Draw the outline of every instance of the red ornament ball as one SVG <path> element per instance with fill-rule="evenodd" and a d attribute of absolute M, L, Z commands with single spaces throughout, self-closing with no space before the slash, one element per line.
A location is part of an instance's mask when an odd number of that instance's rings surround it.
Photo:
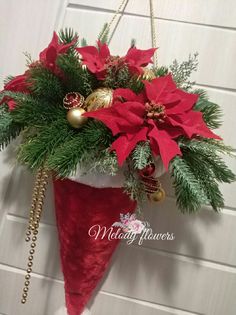
<path fill-rule="evenodd" d="M 80 93 L 76 92 L 69 92 L 71 93 L 67 93 L 63 100 L 63 106 L 67 109 L 75 108 L 78 107 L 82 107 L 82 106 L 84 102 L 84 98 Z"/>
<path fill-rule="evenodd" d="M 153 175 L 155 171 L 156 168 L 155 167 L 154 163 L 152 163 L 146 166 L 146 167 L 139 171 L 139 175 L 142 177 L 149 177 Z"/>

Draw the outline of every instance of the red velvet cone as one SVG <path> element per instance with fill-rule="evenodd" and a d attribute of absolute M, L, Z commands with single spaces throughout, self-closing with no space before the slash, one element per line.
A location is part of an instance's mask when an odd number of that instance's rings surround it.
<path fill-rule="evenodd" d="M 98 225 L 110 228 L 114 222 L 119 221 L 120 217 L 120 213 L 133 213 L 136 205 L 135 202 L 131 201 L 121 188 L 96 188 L 82 184 L 67 179 L 54 181 L 55 203 L 56 214 L 60 244 L 60 250 L 62 266 L 65 283 L 66 302 L 69 315 L 80 315 L 92 294 L 93 291 L 101 279 L 107 267 L 111 257 L 119 242 L 117 239 L 111 240 L 107 237 L 95 239 L 87 234 L 91 226 Z"/>

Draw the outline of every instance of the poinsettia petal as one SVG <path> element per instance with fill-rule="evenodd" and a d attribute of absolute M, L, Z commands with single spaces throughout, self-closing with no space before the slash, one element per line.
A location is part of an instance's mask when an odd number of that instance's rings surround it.
<path fill-rule="evenodd" d="M 158 145 L 160 153 L 161 158 L 166 169 L 167 171 L 169 166 L 169 162 L 177 155 L 182 155 L 182 154 L 178 145 L 174 140 L 172 140 L 170 136 L 166 130 L 159 130 L 154 122 L 150 123 L 152 128 L 148 135 L 149 138 L 152 139 L 152 143 L 156 143 L 156 145 Z"/>
<path fill-rule="evenodd" d="M 168 75 L 154 79 L 150 82 L 151 81 L 144 81 L 145 88 L 146 94 L 149 100 L 151 101 L 158 102 L 160 97 L 161 97 L 162 93 L 166 92 L 170 92 L 168 94 L 176 90 L 176 85 L 174 81 L 173 80 L 171 75 Z"/>
<path fill-rule="evenodd" d="M 69 48 L 76 44 L 77 40 L 77 37 L 75 37 L 72 42 L 71 42 L 67 44 L 59 44 L 57 51 L 58 51 L 58 54 L 63 54 L 67 52 Z"/>
<path fill-rule="evenodd" d="M 56 50 L 58 46 L 58 36 L 54 30 L 52 39 L 47 48 L 45 48 L 41 53 L 40 51 L 39 57 L 41 61 L 46 61 L 47 57 L 47 53 L 48 49 L 50 49 L 52 47 Z"/>
<path fill-rule="evenodd" d="M 83 62 L 93 74 L 104 69 L 104 63 L 101 59 L 97 48 L 93 46 L 88 46 L 84 47 L 76 48 L 76 51 L 82 56 Z"/>
<path fill-rule="evenodd" d="M 128 64 L 128 67 L 129 71 L 132 75 L 136 75 L 139 76 L 143 74 L 144 72 L 144 70 L 142 69 L 143 68 L 135 65 L 132 65 Z"/>
<path fill-rule="evenodd" d="M 22 74 L 22 75 L 15 76 L 14 78 L 4 85 L 4 90 L 8 90 L 12 91 L 19 92 L 27 93 L 28 91 L 28 86 L 26 82 L 26 74 Z"/>
<path fill-rule="evenodd" d="M 55 48 L 55 47 L 52 46 L 48 48 L 46 52 L 46 60 L 45 60 L 48 66 L 49 65 L 54 66 L 55 64 L 55 63 L 57 56 L 57 52 Z"/>
<path fill-rule="evenodd" d="M 102 122 L 111 130 L 113 135 L 115 135 L 121 132 L 120 126 L 118 123 L 120 119 L 120 117 L 112 107 L 109 108 L 99 109 L 99 110 L 88 112 L 84 114 L 83 115 L 83 116 L 96 119 Z"/>
<path fill-rule="evenodd" d="M 121 135 L 112 143 L 111 150 L 115 150 L 117 155 L 118 163 L 121 167 L 127 158 L 133 149 L 134 149 L 138 142 L 147 140 L 147 135 L 148 129 L 149 128 L 145 127 L 141 129 L 136 133 L 134 134 L 129 134 Z"/>
<path fill-rule="evenodd" d="M 109 57 L 110 57 L 110 51 L 107 44 L 105 42 L 104 44 L 99 41 L 96 43 L 98 44 L 99 52 L 100 57 L 105 60 L 106 59 Z"/>
<path fill-rule="evenodd" d="M 127 88 L 119 88 L 115 90 L 114 90 L 113 94 L 113 98 L 116 102 L 117 98 L 118 100 L 122 100 L 122 99 L 126 101 L 136 101 L 142 103 L 146 102 L 145 101 L 144 93 L 135 94 L 131 89 Z"/>
<path fill-rule="evenodd" d="M 156 50 L 156 48 L 152 48 L 147 50 L 143 50 L 137 49 L 134 47 L 133 47 L 129 49 L 124 59 L 128 64 L 132 65 L 141 66 L 145 66 L 151 62 L 151 58 Z"/>
<path fill-rule="evenodd" d="M 126 102 L 124 103 L 114 107 L 116 112 L 120 115 L 121 119 L 123 119 L 129 122 L 130 126 L 139 126 L 143 124 L 144 120 L 145 109 L 144 104 L 142 104 L 138 102 Z"/>
<path fill-rule="evenodd" d="M 168 115 L 171 114 L 178 114 L 191 110 L 196 103 L 198 99 L 199 96 L 196 94 L 188 93 L 183 91 L 179 89 L 177 89 L 174 94 L 175 94 L 178 99 L 179 97 L 179 102 L 175 103 L 172 103 L 172 107 L 170 104 L 170 106 L 166 105 L 166 112 Z"/>
<path fill-rule="evenodd" d="M 208 138 L 221 139 L 218 135 L 214 134 L 207 126 L 204 121 L 201 112 L 192 111 L 190 112 L 179 115 L 177 115 L 169 116 L 168 119 L 171 125 L 175 127 L 179 127 L 183 130 L 185 135 L 190 138 L 194 136 L 199 135 Z"/>

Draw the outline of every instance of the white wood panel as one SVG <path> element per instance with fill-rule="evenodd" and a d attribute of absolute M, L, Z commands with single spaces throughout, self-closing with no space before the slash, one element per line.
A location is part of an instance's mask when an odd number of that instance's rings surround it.
<path fill-rule="evenodd" d="M 1 62 L 0 73 L 0 87 L 1 89 L 2 82 L 5 77 L 9 75 L 16 75 L 25 71 L 25 57 L 22 52 L 29 52 L 33 58 L 37 58 L 40 51 L 46 47 L 51 39 L 53 31 L 56 25 L 56 21 L 60 8 L 64 2 L 64 0 L 23 0 L 19 1 L 13 0 L 6 0 L 8 1 L 0 0 L 0 7 L 1 16 L 0 23 L 0 31 L 1 35 L 0 42 L 0 58 Z"/>
<path fill-rule="evenodd" d="M 153 302 L 201 314 L 216 315 L 220 315 L 224 314 L 231 315 L 235 315 L 236 302 L 234 294 L 230 290 L 236 286 L 236 280 L 235 271 L 232 273 L 210 268 L 203 264 L 199 265 L 182 260 L 178 260 L 170 257 L 160 255 L 155 251 L 147 251 L 141 248 L 131 247 L 124 251 L 121 247 L 114 256 L 114 263 L 109 274 L 101 288 L 103 290 L 129 297 L 135 297 L 136 299 Z M 130 279 L 126 283 L 124 279 Z"/>
<path fill-rule="evenodd" d="M 9 315 L 54 315 L 59 308 L 64 305 L 64 295 L 63 282 L 53 281 L 49 279 L 32 274 L 31 284 L 29 294 L 28 301 L 26 304 L 22 305 L 20 301 L 21 299 L 22 289 L 24 282 L 24 272 L 20 270 L 15 269 L 0 265 L 0 281 L 1 285 L 0 304 L 0 312 Z"/>
<path fill-rule="evenodd" d="M 110 315 L 112 309 L 112 315 L 118 315 L 122 314 L 129 315 L 144 315 L 142 314 L 149 315 L 197 315 L 199 314 L 184 311 L 172 308 L 143 301 L 132 299 L 114 294 L 103 292 L 101 291 L 95 299 L 94 303 L 91 308 L 92 315 Z"/>
<path fill-rule="evenodd" d="M 159 63 L 162 65 L 169 65 L 175 58 L 180 61 L 188 59 L 189 53 L 199 52 L 199 71 L 193 76 L 199 84 L 221 87 L 232 89 L 236 89 L 236 67 L 231 67 L 236 57 L 236 49 L 235 32 L 223 29 L 203 28 L 197 25 L 191 25 L 174 22 L 159 20 L 157 24 L 159 53 Z M 132 38 L 137 38 L 137 46 L 144 49 L 151 47 L 150 22 L 147 18 L 132 16 L 124 16 L 118 26 L 110 45 L 113 54 L 124 54 L 129 46 Z M 91 11 L 84 9 L 67 8 L 63 25 L 72 27 L 78 30 L 80 36 L 86 38 L 90 44 L 95 42 L 103 24 L 111 18 L 112 14 L 101 12 Z M 93 21 L 89 28 L 87 26 L 87 21 Z"/>
<path fill-rule="evenodd" d="M 196 23 L 224 27 L 229 27 L 236 28 L 236 19 L 235 0 L 230 0 L 223 1 L 221 0 L 207 0 L 209 1 L 201 0 L 196 1 L 194 0 L 153 0 L 155 14 L 158 18 L 176 20 L 192 23 Z M 72 5 L 83 6 L 108 10 L 116 11 L 122 0 L 113 0 L 109 1 L 105 0 L 98 0 L 95 2 L 92 0 L 71 0 L 68 2 Z M 132 14 L 143 15 L 149 17 L 150 14 L 149 9 L 149 0 L 130 0 L 125 10 L 125 13 Z"/>

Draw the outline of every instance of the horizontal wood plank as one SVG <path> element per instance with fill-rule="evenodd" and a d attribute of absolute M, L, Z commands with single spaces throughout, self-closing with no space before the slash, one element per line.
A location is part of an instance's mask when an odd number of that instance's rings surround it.
<path fill-rule="evenodd" d="M 235 4 L 234 0 L 226 0 L 224 3 L 220 0 L 209 1 L 201 0 L 196 1 L 192 0 L 167 0 L 163 1 L 159 0 L 153 0 L 154 10 L 155 16 L 162 19 L 166 19 L 182 21 L 190 23 L 195 23 L 223 27 L 229 27 L 236 28 L 236 19 Z M 69 0 L 69 5 L 76 5 L 79 7 L 84 6 L 95 10 L 99 9 L 116 11 L 122 1 L 119 0 L 113 0 L 109 1 L 105 0 L 97 0 L 96 3 L 92 0 Z M 128 4 L 125 10 L 126 14 L 140 15 L 149 17 L 150 15 L 149 0 L 129 0 Z"/>

